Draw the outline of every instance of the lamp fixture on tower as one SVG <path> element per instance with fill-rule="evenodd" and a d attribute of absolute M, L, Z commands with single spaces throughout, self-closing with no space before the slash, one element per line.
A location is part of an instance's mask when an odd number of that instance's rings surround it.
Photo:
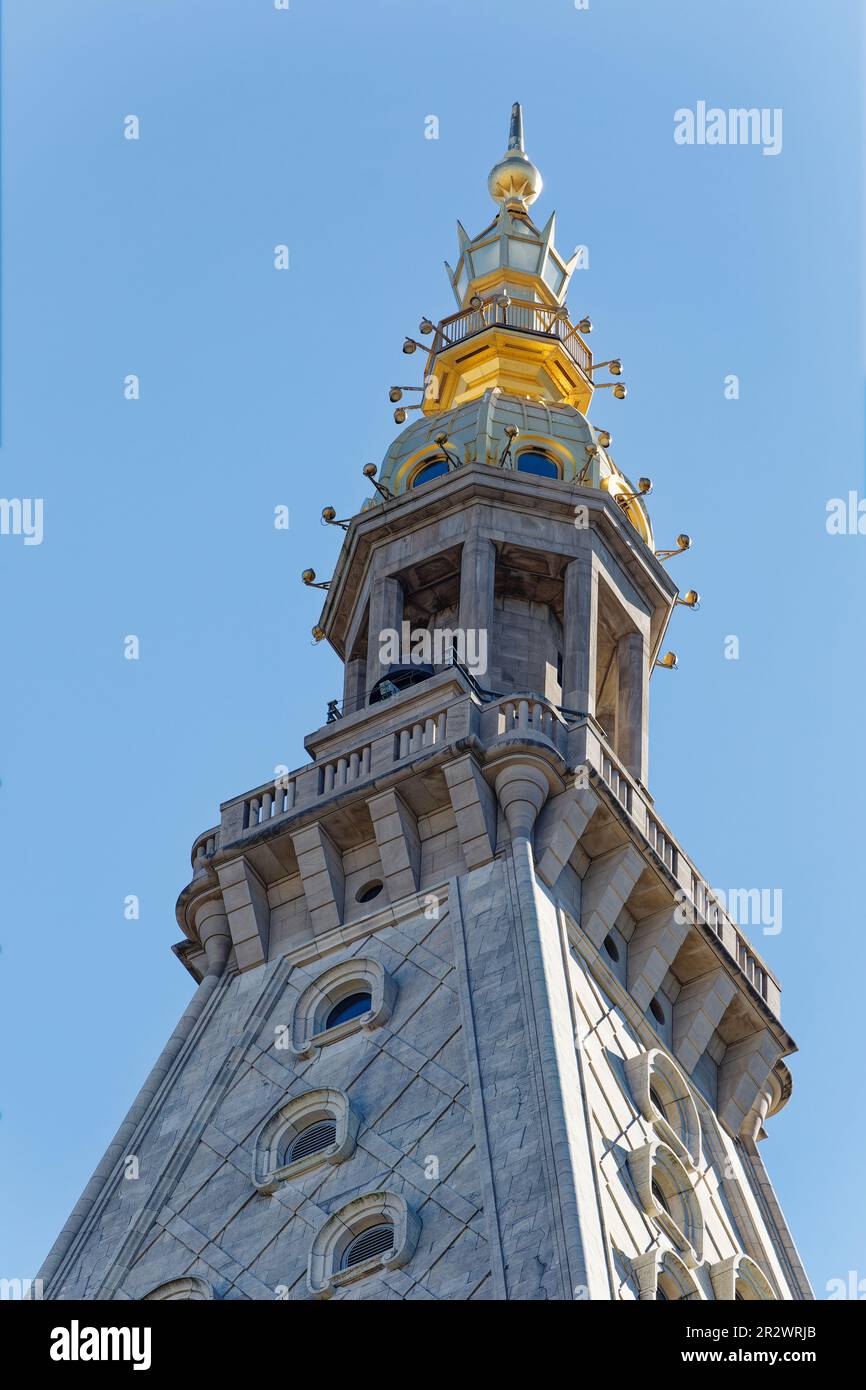
<path fill-rule="evenodd" d="M 447 463 L 450 470 L 456 469 L 462 467 L 460 461 L 450 453 L 447 447 L 447 435 L 444 431 L 435 436 L 434 441 L 440 449 L 443 457 Z"/>
<path fill-rule="evenodd" d="M 374 487 L 381 496 L 386 500 L 393 500 L 393 494 L 387 486 L 379 482 L 376 477 L 377 469 L 375 463 L 369 462 L 364 467 L 362 471 L 364 477 L 371 481 Z"/>
<path fill-rule="evenodd" d="M 509 425 L 505 427 L 504 433 L 507 437 L 507 441 L 499 460 L 499 464 L 503 465 L 508 457 L 513 443 L 520 433 L 519 428 L 515 425 Z"/>
<path fill-rule="evenodd" d="M 663 561 L 686 551 L 692 546 L 691 538 L 686 534 L 680 534 L 677 538 L 677 543 L 675 548 L 659 550 L 654 551 L 656 558 Z"/>
<path fill-rule="evenodd" d="M 330 586 L 330 581 L 317 581 L 315 572 L 312 568 L 308 568 L 302 571 L 301 578 L 306 587 L 315 587 L 327 591 Z"/>
<path fill-rule="evenodd" d="M 614 382 L 594 383 L 596 389 L 612 389 L 614 397 L 620 400 L 626 399 L 627 393 L 627 386 L 623 383 L 618 381 Z"/>
<path fill-rule="evenodd" d="M 638 481 L 638 490 L 635 492 L 616 494 L 615 500 L 621 506 L 625 508 L 629 503 L 642 497 L 648 495 L 652 492 L 653 486 L 651 479 L 642 476 Z"/>

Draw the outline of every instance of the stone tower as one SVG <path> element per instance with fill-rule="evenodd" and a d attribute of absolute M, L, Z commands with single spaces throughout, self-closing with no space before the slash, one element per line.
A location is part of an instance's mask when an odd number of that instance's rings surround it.
<path fill-rule="evenodd" d="M 191 881 L 178 898 L 179 960 L 198 984 L 192 1000 L 41 1270 L 48 1299 L 805 1299 L 812 1293 L 759 1153 L 765 1123 L 791 1094 L 778 982 L 719 903 L 654 804 L 648 778 L 648 688 L 679 593 L 654 542 L 645 504 L 648 479 L 633 486 L 612 461 L 610 436 L 587 419 L 595 390 L 625 394 L 618 360 L 597 364 L 564 304 L 573 268 L 556 252 L 553 216 L 541 230 L 529 213 L 542 179 L 524 152 L 521 111 L 514 107 L 507 152 L 489 177 L 495 220 L 473 239 L 459 226 L 455 314 L 419 329 L 431 342 L 412 422 L 390 446 L 370 500 L 349 521 L 315 637 L 327 640 L 345 664 L 344 695 L 305 742 L 310 761 L 222 804 L 219 823 L 194 841 Z"/>

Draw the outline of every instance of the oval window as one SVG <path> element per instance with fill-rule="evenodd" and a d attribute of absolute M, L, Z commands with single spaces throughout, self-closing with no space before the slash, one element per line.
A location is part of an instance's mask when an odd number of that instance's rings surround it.
<path fill-rule="evenodd" d="M 657 995 L 650 1001 L 650 1010 L 653 1016 L 660 1025 L 664 1025 L 666 1021 L 665 1012 Z"/>
<path fill-rule="evenodd" d="M 372 880 L 359 889 L 355 896 L 357 902 L 363 904 L 373 900 L 382 892 L 383 884 L 381 880 Z"/>

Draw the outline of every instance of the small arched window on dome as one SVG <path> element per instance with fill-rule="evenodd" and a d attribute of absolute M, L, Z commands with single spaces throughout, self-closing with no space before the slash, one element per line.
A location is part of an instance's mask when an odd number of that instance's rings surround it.
<path fill-rule="evenodd" d="M 552 457 L 539 450 L 524 450 L 517 456 L 516 465 L 517 471 L 525 472 L 542 477 L 557 479 L 561 476 L 559 467 Z"/>
<path fill-rule="evenodd" d="M 421 464 L 412 477 L 409 488 L 414 488 L 430 481 L 449 472 L 449 464 L 447 460 L 441 457 L 436 457 Z"/>

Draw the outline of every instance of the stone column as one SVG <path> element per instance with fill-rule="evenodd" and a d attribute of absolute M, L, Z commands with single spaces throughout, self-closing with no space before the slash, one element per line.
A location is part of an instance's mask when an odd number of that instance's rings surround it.
<path fill-rule="evenodd" d="M 373 581 L 369 607 L 368 638 L 366 669 L 366 686 L 367 694 L 381 676 L 385 674 L 390 663 L 380 663 L 381 632 L 394 629 L 399 635 L 403 616 L 403 592 L 400 583 L 393 578 L 379 577 Z"/>
<path fill-rule="evenodd" d="M 581 713 L 595 715 L 598 602 L 598 580 L 593 568 L 591 552 L 587 552 L 570 563 L 565 571 L 564 598 L 564 641 L 562 695 L 563 706 Z"/>
<path fill-rule="evenodd" d="M 366 679 L 366 657 L 357 657 L 345 662 L 343 696 L 344 714 L 352 713 L 363 705 L 366 691 L 365 687 Z"/>
<path fill-rule="evenodd" d="M 645 786 L 647 774 L 648 740 L 648 662 L 646 658 L 646 644 L 643 634 L 632 632 L 620 638 L 617 645 L 618 669 L 618 695 L 616 729 L 618 754 L 628 772 Z"/>
<path fill-rule="evenodd" d="M 484 640 L 489 659 L 492 629 L 496 551 L 494 543 L 473 533 L 467 538 L 462 550 L 459 609 L 459 625 L 465 633 L 487 634 Z M 476 651 L 482 650 L 479 638 L 473 643 Z"/>
<path fill-rule="evenodd" d="M 228 957 L 232 944 L 231 933 L 222 897 L 208 899 L 195 910 L 195 927 L 206 956 L 209 973 L 220 973 Z"/>

